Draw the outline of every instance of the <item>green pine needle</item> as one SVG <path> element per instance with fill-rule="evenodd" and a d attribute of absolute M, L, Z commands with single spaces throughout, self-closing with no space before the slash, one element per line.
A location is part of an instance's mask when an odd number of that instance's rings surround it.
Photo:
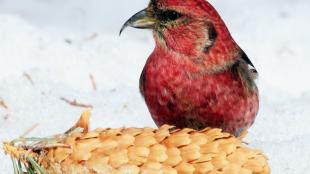
<path fill-rule="evenodd" d="M 41 167 L 30 155 L 29 157 L 28 155 L 27 160 L 33 167 L 35 169 L 41 173 L 38 174 L 48 174 L 43 167 Z"/>
<path fill-rule="evenodd" d="M 11 158 L 13 164 L 14 174 L 19 174 L 17 165 L 15 159 Z"/>

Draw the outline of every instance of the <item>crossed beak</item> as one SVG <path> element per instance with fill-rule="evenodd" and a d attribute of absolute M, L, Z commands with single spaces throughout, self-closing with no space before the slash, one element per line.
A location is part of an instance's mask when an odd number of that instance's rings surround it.
<path fill-rule="evenodd" d="M 121 35 L 125 28 L 129 27 L 128 26 L 136 28 L 145 29 L 154 29 L 155 26 L 158 21 L 152 12 L 148 9 L 145 9 L 141 11 L 132 16 L 130 19 L 128 19 L 122 27 L 119 34 Z"/>

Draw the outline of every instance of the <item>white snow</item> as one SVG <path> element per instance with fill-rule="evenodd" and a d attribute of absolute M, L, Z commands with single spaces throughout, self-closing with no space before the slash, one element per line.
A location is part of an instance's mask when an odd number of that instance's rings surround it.
<path fill-rule="evenodd" d="M 147 0 L 111 1 L 93 0 L 89 1 L 77 0 L 0 0 L 0 99 L 4 101 L 8 108 L 0 107 L 0 141 L 10 140 L 21 135 L 38 122 L 40 126 L 31 132 L 30 136 L 44 136 L 62 132 L 69 128 L 76 120 L 83 109 L 70 106 L 59 98 L 61 97 L 87 104 L 93 105 L 92 118 L 92 127 L 147 126 L 155 126 L 138 91 L 138 79 L 147 57 L 155 46 L 150 32 L 131 29 L 126 30 L 121 38 L 117 34 L 123 22 L 133 14 L 147 5 Z M 236 41 L 246 52 L 253 62 L 260 73 L 260 77 L 258 82 L 261 96 L 261 107 L 259 115 L 246 140 L 250 146 L 261 149 L 269 156 L 273 174 L 306 174 L 310 165 L 310 77 L 310 61 L 308 57 L 310 42 L 310 14 L 309 10 L 310 1 L 304 0 L 254 0 L 250 1 L 242 0 L 227 1 L 221 0 L 211 1 L 223 17 Z M 9 159 L 0 149 L 0 171 L 4 174 L 14 173 Z M 90 74 L 94 76 L 98 90 L 94 91 L 91 84 Z M 30 76 L 33 82 L 29 80 L 26 76 Z"/>

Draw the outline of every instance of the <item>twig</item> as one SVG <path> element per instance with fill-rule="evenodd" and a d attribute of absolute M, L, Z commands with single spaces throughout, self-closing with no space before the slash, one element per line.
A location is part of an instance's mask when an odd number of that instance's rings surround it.
<path fill-rule="evenodd" d="M 34 125 L 24 132 L 21 137 L 25 137 L 26 136 L 39 126 L 39 123 L 38 123 Z"/>
<path fill-rule="evenodd" d="M 96 91 L 97 90 L 97 86 L 94 76 L 91 74 L 89 75 L 93 89 L 94 90 Z"/>
<path fill-rule="evenodd" d="M 65 43 L 70 44 L 68 45 L 72 45 L 72 40 L 70 39 L 65 39 Z"/>
<path fill-rule="evenodd" d="M 6 109 L 8 109 L 8 107 L 4 101 L 0 99 L 0 107 L 2 107 Z"/>
<path fill-rule="evenodd" d="M 27 73 L 23 73 L 23 75 L 31 84 L 32 85 L 34 86 L 34 82 L 31 76 Z"/>
<path fill-rule="evenodd" d="M 84 39 L 84 41 L 91 41 L 97 38 L 98 37 L 98 33 L 94 33 Z"/>
<path fill-rule="evenodd" d="M 61 148 L 69 148 L 72 146 L 60 143 L 49 144 L 41 142 L 41 143 L 35 145 L 23 146 L 23 148 L 28 149 L 32 149 L 30 150 L 36 151 L 46 149 L 50 149 L 58 147 Z"/>
<path fill-rule="evenodd" d="M 84 108 L 91 108 L 92 110 L 93 106 L 92 105 L 79 103 L 75 100 L 71 101 L 63 97 L 59 99 L 67 103 L 72 106 Z"/>
<path fill-rule="evenodd" d="M 9 116 L 9 114 L 5 114 L 7 115 L 4 115 L 3 119 L 6 120 L 8 120 Z"/>

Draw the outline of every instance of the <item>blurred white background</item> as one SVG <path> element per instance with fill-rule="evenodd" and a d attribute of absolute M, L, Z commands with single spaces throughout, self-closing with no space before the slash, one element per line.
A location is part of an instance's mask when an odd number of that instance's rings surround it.
<path fill-rule="evenodd" d="M 31 132 L 31 136 L 44 136 L 61 132 L 67 129 L 78 117 L 83 109 L 71 106 L 59 98 L 73 100 L 93 106 L 93 127 L 144 126 L 155 126 L 138 91 L 138 79 L 147 58 L 154 46 L 151 32 L 133 29 L 126 30 L 120 38 L 118 34 L 119 30 L 128 17 L 147 6 L 148 2 L 144 0 L 121 1 L 91 0 L 0 0 L 0 99 L 5 104 L 0 107 L 0 141 L 13 139 L 21 135 L 34 124 L 39 123 L 39 127 Z M 273 174 L 306 174 L 310 165 L 310 116 L 310 82 L 309 78 L 310 70 L 309 48 L 310 44 L 310 14 L 309 10 L 310 1 L 304 0 L 254 0 L 250 1 L 242 0 L 227 1 L 221 0 L 212 0 L 211 2 L 223 17 L 236 41 L 246 52 L 260 73 L 260 77 L 258 81 L 261 97 L 261 108 L 255 124 L 250 130 L 247 140 L 251 146 L 263 149 L 269 157 Z M 0 150 L 0 172 L 6 174 L 13 173 L 9 159 Z M 89 75 L 94 77 L 98 90 L 93 89 Z"/>

